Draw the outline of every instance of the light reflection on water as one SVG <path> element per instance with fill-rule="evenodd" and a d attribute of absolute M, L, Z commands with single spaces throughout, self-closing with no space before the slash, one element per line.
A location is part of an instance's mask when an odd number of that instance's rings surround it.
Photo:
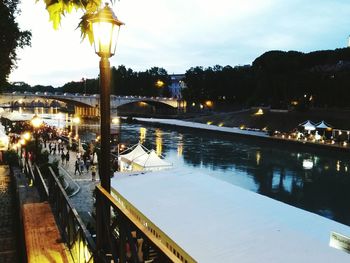
<path fill-rule="evenodd" d="M 147 148 L 159 150 L 164 157 L 176 167 L 186 170 L 196 170 L 227 182 L 270 197 L 341 222 L 350 225 L 350 190 L 349 162 L 345 154 L 324 152 L 316 153 L 307 152 L 300 149 L 254 143 L 246 139 L 218 139 L 219 135 L 200 133 L 202 132 L 173 131 L 168 128 L 158 128 L 135 124 L 123 124 L 121 137 L 123 143 L 136 144 L 142 133 L 144 138 L 144 144 Z"/>
<path fill-rule="evenodd" d="M 167 128 L 158 128 L 135 124 L 127 124 L 123 123 L 121 131 L 121 142 L 130 146 L 141 141 L 147 148 L 156 150 L 157 154 L 163 155 L 167 161 L 173 163 L 174 166 L 184 170 L 195 170 L 241 187 L 270 197 L 338 221 L 350 226 L 350 181 L 349 160 L 344 153 L 320 152 L 314 153 L 301 150 L 303 149 L 285 147 L 281 145 L 260 144 L 247 139 L 238 138 L 225 139 L 219 134 L 171 130 Z M 99 124 L 87 125 L 83 122 L 78 129 L 82 139 L 92 140 L 99 132 Z"/>

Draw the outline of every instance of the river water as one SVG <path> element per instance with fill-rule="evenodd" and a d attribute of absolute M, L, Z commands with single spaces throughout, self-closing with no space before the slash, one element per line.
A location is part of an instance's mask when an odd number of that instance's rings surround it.
<path fill-rule="evenodd" d="M 129 124 L 123 123 L 120 127 L 121 142 L 129 146 L 136 144 L 140 141 L 149 149 L 155 149 L 157 154 L 161 155 L 175 166 L 184 170 L 195 170 L 226 182 L 320 215 L 350 226 L 350 162 L 348 153 L 338 153 L 331 151 L 307 151 L 303 148 L 297 147 L 292 148 L 287 145 L 263 143 L 252 139 L 244 139 L 240 137 L 225 137 L 221 133 L 205 132 L 167 127 L 158 127 L 141 124 Z M 92 141 L 99 132 L 99 123 L 79 124 L 78 128 L 73 124 L 67 125 L 68 115 L 48 114 L 45 120 L 48 124 L 63 127 L 68 126 L 79 134 L 82 140 Z M 116 125 L 112 125 L 112 129 L 116 129 Z"/>
<path fill-rule="evenodd" d="M 322 151 L 308 152 L 302 149 L 285 147 L 281 144 L 279 145 L 260 143 L 255 140 L 238 138 L 224 138 L 222 134 L 185 130 L 151 126 L 140 124 L 123 124 L 121 126 L 121 142 L 130 146 L 140 141 L 149 149 L 153 149 L 176 167 L 180 167 L 184 170 L 195 170 L 246 189 L 323 216 L 350 226 L 350 162 L 347 154 Z M 81 127 L 81 136 L 90 139 L 94 137 L 97 127 L 94 125 Z"/>

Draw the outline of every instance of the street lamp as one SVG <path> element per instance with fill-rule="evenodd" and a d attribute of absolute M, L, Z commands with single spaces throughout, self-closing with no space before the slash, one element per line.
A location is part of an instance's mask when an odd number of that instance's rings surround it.
<path fill-rule="evenodd" d="M 106 5 L 95 14 L 90 21 L 92 27 L 94 38 L 94 45 L 96 54 L 100 57 L 100 93 L 101 135 L 101 144 L 99 166 L 99 173 L 102 187 L 107 191 L 110 192 L 110 175 L 111 171 L 110 166 L 110 66 L 109 57 L 113 56 L 115 52 L 120 26 L 124 24 L 119 20 L 117 18 L 106 2 Z"/>
<path fill-rule="evenodd" d="M 77 116 L 72 119 L 74 120 L 72 120 L 75 125 L 75 138 L 78 142 L 78 152 L 81 152 L 81 142 L 79 136 L 78 129 L 79 123 L 80 125 L 81 120 L 79 116 Z"/>
<path fill-rule="evenodd" d="M 38 128 L 42 125 L 43 121 L 39 116 L 36 115 L 32 118 L 31 123 L 32 127 L 33 125 L 35 136 L 35 160 L 36 162 L 39 154 L 38 149 Z"/>

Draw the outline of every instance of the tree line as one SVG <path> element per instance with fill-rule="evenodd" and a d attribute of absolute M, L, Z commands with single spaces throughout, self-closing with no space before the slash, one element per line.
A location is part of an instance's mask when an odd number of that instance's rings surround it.
<path fill-rule="evenodd" d="M 269 51 L 259 57 L 250 65 L 233 67 L 216 65 L 212 67 L 193 67 L 186 71 L 184 81 L 187 87 L 182 90 L 183 98 L 190 102 L 203 102 L 209 100 L 218 103 L 243 106 L 270 106 L 276 108 L 287 108 L 291 106 L 301 109 L 306 109 L 310 107 L 336 107 L 340 108 L 349 107 L 350 95 L 350 48 L 304 53 L 293 51 L 286 52 L 282 51 Z M 164 68 L 154 67 L 145 71 L 135 71 L 122 65 L 117 68 L 111 67 L 111 93 L 115 95 L 156 96 L 170 97 L 169 86 L 171 82 L 170 76 Z M 31 87 L 25 83 L 18 86 L 9 85 L 7 90 L 60 92 L 94 94 L 99 92 L 99 78 L 68 82 L 60 88 L 54 88 L 50 86 L 37 86 Z"/>

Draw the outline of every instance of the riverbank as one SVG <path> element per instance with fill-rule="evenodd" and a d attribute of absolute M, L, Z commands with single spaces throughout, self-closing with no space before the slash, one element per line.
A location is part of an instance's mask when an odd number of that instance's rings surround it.
<path fill-rule="evenodd" d="M 249 109 L 231 112 L 210 112 L 205 116 L 201 116 L 186 118 L 186 120 L 205 124 L 209 122 L 213 125 L 222 125 L 228 127 L 240 127 L 242 126 L 259 129 L 266 129 L 272 131 L 289 132 L 297 127 L 301 123 L 307 120 L 310 120 L 316 123 L 320 122 L 324 120 L 335 128 L 345 130 L 350 130 L 350 110 L 326 109 L 311 109 L 307 111 L 299 112 L 301 111 L 286 111 L 263 109 L 263 114 L 256 114 L 259 108 Z"/>
<path fill-rule="evenodd" d="M 203 131 L 215 132 L 219 132 L 226 135 L 237 136 L 254 139 L 258 141 L 279 144 L 283 143 L 285 145 L 292 146 L 301 147 L 305 148 L 309 150 L 329 150 L 346 153 L 350 152 L 350 146 L 348 145 L 329 144 L 311 141 L 300 140 L 290 139 L 288 137 L 274 136 L 270 136 L 266 131 L 255 129 L 241 129 L 237 127 L 226 127 L 189 121 L 170 119 L 139 118 L 133 118 L 133 122 L 134 121 L 142 123 L 162 125 L 176 127 L 191 129 L 195 129 Z"/>

